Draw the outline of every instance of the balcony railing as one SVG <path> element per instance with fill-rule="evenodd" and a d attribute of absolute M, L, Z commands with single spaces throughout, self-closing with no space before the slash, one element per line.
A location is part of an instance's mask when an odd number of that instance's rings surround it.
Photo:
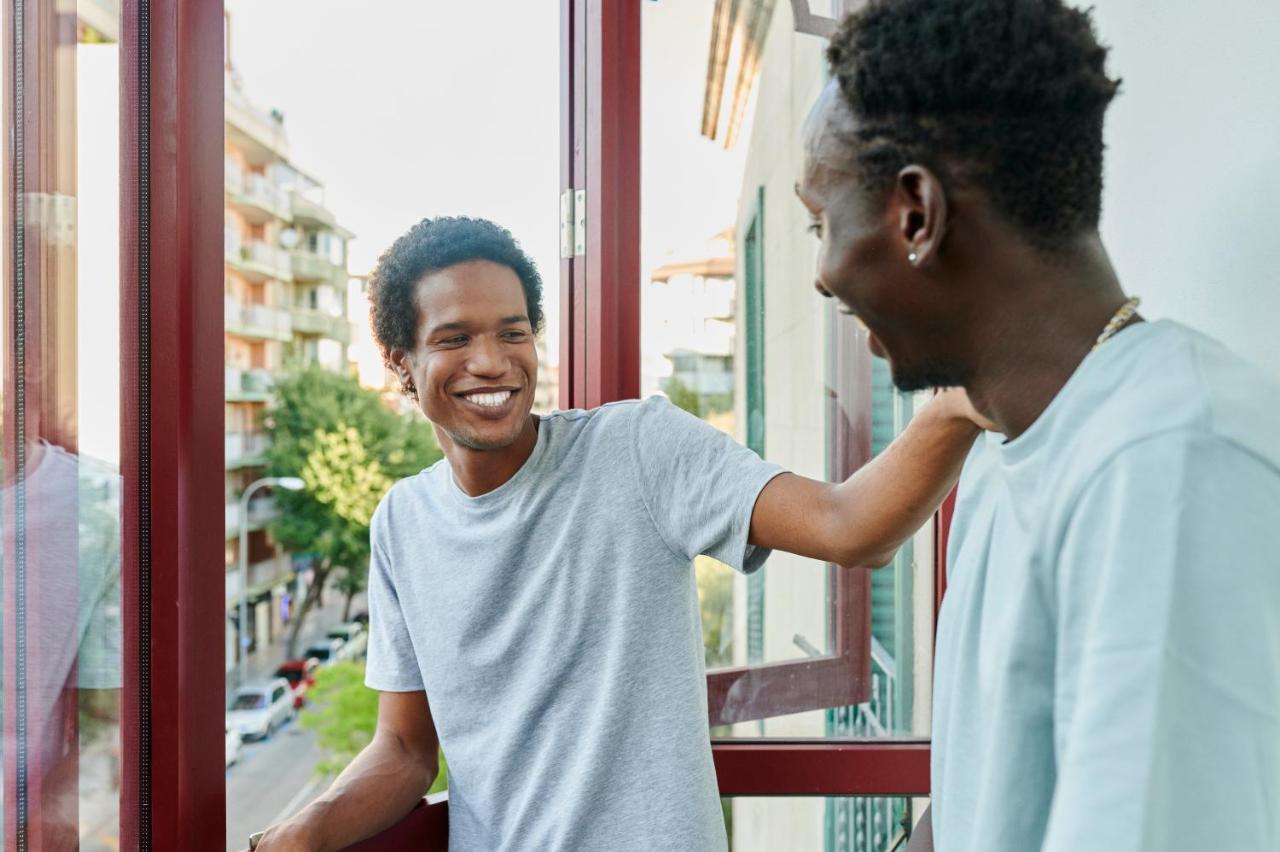
<path fill-rule="evenodd" d="M 279 515 L 279 508 L 274 498 L 265 495 L 253 498 L 250 502 L 247 517 L 248 530 L 260 529 Z M 225 504 L 226 533 L 228 537 L 239 533 L 241 520 L 240 507 L 238 502 Z"/>
<path fill-rule="evenodd" d="M 225 433 L 225 458 L 227 467 L 243 466 L 247 463 L 261 459 L 269 445 L 269 439 L 265 433 Z"/>
<path fill-rule="evenodd" d="M 292 281 L 292 259 L 289 253 L 259 240 L 254 240 L 240 246 L 238 252 L 233 252 L 229 240 L 225 245 L 227 261 L 244 276 L 257 281 L 269 279 Z"/>
<path fill-rule="evenodd" d="M 298 192 L 294 192 L 292 196 L 292 210 L 295 220 L 305 221 L 331 228 L 336 225 L 335 217 L 323 204 L 308 198 Z"/>
<path fill-rule="evenodd" d="M 900 823 L 904 814 L 903 800 L 885 797 L 861 797 L 839 803 L 835 815 L 836 829 L 835 848 L 852 852 L 867 852 L 889 848 L 902 829 Z M 873 635 L 871 641 L 871 668 L 872 684 L 870 700 L 857 706 L 854 716 L 854 735 L 859 737 L 880 738 L 893 735 L 898 721 L 895 715 L 895 696 L 897 692 L 897 666 L 894 657 Z"/>
<path fill-rule="evenodd" d="M 224 299 L 225 327 L 229 332 L 242 336 L 287 341 L 291 339 L 293 328 L 290 314 L 283 310 L 261 305 L 243 305 L 234 298 L 228 297 Z"/>
<path fill-rule="evenodd" d="M 329 282 L 332 286 L 345 288 L 347 277 L 346 269 L 339 265 L 332 263 L 328 258 L 306 249 L 297 249 L 292 254 L 292 270 L 295 280 L 302 281 L 322 281 Z"/>
<path fill-rule="evenodd" d="M 296 332 L 304 334 L 313 334 L 345 343 L 349 343 L 351 335 L 350 321 L 344 316 L 336 316 L 325 312 L 307 308 L 294 308 L 292 312 L 292 326 Z"/>
<path fill-rule="evenodd" d="M 251 218 L 260 219 L 262 214 L 287 220 L 291 218 L 291 198 L 290 193 L 272 182 L 264 175 L 256 173 L 234 175 L 235 183 L 229 173 L 226 181 L 228 193 L 232 203 L 241 208 L 255 208 L 247 212 L 251 214 L 256 210 L 260 214 Z"/>
<path fill-rule="evenodd" d="M 275 377 L 270 371 L 261 369 L 242 370 L 234 367 L 226 367 L 224 376 L 225 386 L 225 398 L 230 402 L 268 401 L 273 388 Z"/>

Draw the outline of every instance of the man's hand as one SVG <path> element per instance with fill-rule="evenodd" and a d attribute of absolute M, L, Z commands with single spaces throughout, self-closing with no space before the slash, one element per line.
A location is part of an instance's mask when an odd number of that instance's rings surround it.
<path fill-rule="evenodd" d="M 424 691 L 404 693 L 380 692 L 377 728 L 372 742 L 347 766 L 326 792 L 292 818 L 268 830 L 259 842 L 254 852 L 335 852 L 378 833 L 399 821 L 416 806 L 437 775 L 439 742 Z"/>
<path fill-rule="evenodd" d="M 963 390 L 948 390 L 928 402 L 916 414 L 904 432 L 890 446 L 841 484 L 825 483 L 793 474 L 778 475 L 762 489 L 752 514 L 749 540 L 752 545 L 789 552 L 844 566 L 876 568 L 888 563 L 898 548 L 926 522 L 954 486 L 979 430 L 992 425 L 973 408 Z"/>
<path fill-rule="evenodd" d="M 304 825 L 291 819 L 268 829 L 254 848 L 254 852 L 319 852 L 320 846 L 313 840 L 310 830 Z"/>
<path fill-rule="evenodd" d="M 947 388 L 940 390 L 932 404 L 937 405 L 949 412 L 956 417 L 970 421 L 981 429 L 988 431 L 998 431 L 997 425 L 975 408 L 964 388 Z"/>

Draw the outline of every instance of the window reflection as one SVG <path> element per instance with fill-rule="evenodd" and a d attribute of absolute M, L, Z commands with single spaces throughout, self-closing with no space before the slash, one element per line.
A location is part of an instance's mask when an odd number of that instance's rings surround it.
<path fill-rule="evenodd" d="M 909 420 L 918 401 L 893 389 L 883 364 L 872 361 L 858 325 L 812 291 L 817 245 L 792 188 L 800 165 L 799 128 L 825 80 L 824 39 L 797 30 L 790 3 L 693 3 L 642 6 L 642 394 L 665 393 L 678 405 L 712 422 L 764 457 L 809 477 L 842 480 L 890 442 Z M 927 736 L 933 603 L 932 530 L 926 529 L 880 572 L 852 571 L 779 552 L 763 570 L 744 577 L 702 558 L 696 563 L 713 734 L 720 736 L 878 737 Z M 808 3 L 815 14 L 839 14 L 839 3 Z"/>
<path fill-rule="evenodd" d="M 121 480 L 119 472 L 119 368 L 118 3 L 82 0 L 74 18 L 76 39 L 62 40 L 65 9 L 51 2 L 26 2 L 18 39 L 5 32 L 4 92 L 12 98 L 11 68 L 22 68 L 24 114 L 11 111 L 16 145 L 5 147 L 10 227 L 3 229 L 5 268 L 0 347 L 4 354 L 3 478 L 0 493 L 4 585 L 3 642 L 3 836 L 23 836 L 37 848 L 116 849 L 119 835 L 121 643 Z"/>

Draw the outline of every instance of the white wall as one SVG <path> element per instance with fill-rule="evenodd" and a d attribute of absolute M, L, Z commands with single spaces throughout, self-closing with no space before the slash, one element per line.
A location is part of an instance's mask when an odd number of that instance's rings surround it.
<path fill-rule="evenodd" d="M 1109 71 L 1123 78 L 1122 90 L 1108 114 L 1103 236 L 1127 290 L 1144 298 L 1142 311 L 1150 317 L 1171 317 L 1210 333 L 1280 377 L 1280 335 L 1273 326 L 1280 318 L 1280 110 L 1280 1 L 1242 0 L 1223 5 L 1181 0 L 1156 4 L 1124 0 L 1096 0 L 1095 20 L 1102 40 L 1112 47 Z"/>

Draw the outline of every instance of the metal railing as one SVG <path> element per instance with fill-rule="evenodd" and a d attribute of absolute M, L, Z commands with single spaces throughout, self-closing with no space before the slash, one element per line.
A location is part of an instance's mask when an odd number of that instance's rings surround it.
<path fill-rule="evenodd" d="M 315 334 L 346 343 L 350 340 L 351 334 L 350 321 L 344 316 L 339 316 L 309 308 L 294 307 L 292 314 L 292 326 L 295 331 L 305 334 Z"/>
<path fill-rule="evenodd" d="M 250 502 L 247 517 L 247 522 L 251 529 L 259 528 L 273 520 L 279 515 L 279 507 L 274 497 L 264 496 L 256 497 Z M 239 505 L 235 503 L 227 503 L 225 507 L 225 524 L 228 537 L 239 531 L 241 519 Z"/>
<path fill-rule="evenodd" d="M 244 335 L 289 340 L 293 330 L 291 316 L 287 311 L 263 305 L 244 305 L 232 297 L 226 297 L 224 301 L 225 323 L 227 330 Z"/>
<path fill-rule="evenodd" d="M 247 458 L 255 458 L 263 454 L 269 446 L 268 436 L 264 433 L 225 433 L 225 457 L 228 464 Z"/>

